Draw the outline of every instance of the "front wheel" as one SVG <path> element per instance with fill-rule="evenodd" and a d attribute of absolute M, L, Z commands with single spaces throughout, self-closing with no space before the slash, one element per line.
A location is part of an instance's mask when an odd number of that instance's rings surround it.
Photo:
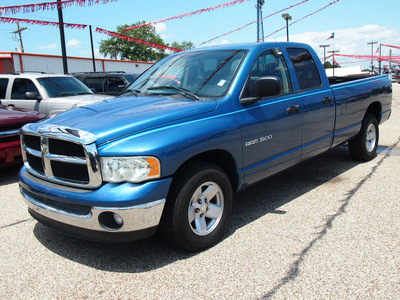
<path fill-rule="evenodd" d="M 189 165 L 182 171 L 178 173 L 171 188 L 159 227 L 159 231 L 166 241 L 174 245 L 189 251 L 198 251 L 209 247 L 221 239 L 228 226 L 232 207 L 232 189 L 230 181 L 224 170 L 213 164 L 205 162 L 197 162 Z"/>
<path fill-rule="evenodd" d="M 356 160 L 365 161 L 369 161 L 373 159 L 376 155 L 378 145 L 379 137 L 379 130 L 378 123 L 376 117 L 372 114 L 367 114 L 363 120 L 361 129 L 357 137 L 353 140 L 349 141 L 348 146 L 351 157 Z"/>

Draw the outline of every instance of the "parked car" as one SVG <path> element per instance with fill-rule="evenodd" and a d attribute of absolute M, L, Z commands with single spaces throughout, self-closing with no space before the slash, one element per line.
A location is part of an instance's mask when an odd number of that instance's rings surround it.
<path fill-rule="evenodd" d="M 36 124 L 25 125 L 21 130 L 25 164 L 20 173 L 21 192 L 32 216 L 48 226 L 79 237 L 103 241 L 124 241 L 144 238 L 159 232 L 164 239 L 174 245 L 190 251 L 205 249 L 219 241 L 228 228 L 233 204 L 233 193 L 341 144 L 348 143 L 349 154 L 354 160 L 369 161 L 376 157 L 379 139 L 379 125 L 387 121 L 391 114 L 392 86 L 386 75 L 377 76 L 340 83 L 330 83 L 318 56 L 312 48 L 305 43 L 268 43 L 234 44 L 191 50 L 168 56 L 153 66 L 130 85 L 118 98 L 69 111 Z"/>
<path fill-rule="evenodd" d="M 82 72 L 78 73 L 69 73 L 80 80 L 91 89 L 96 93 L 100 94 L 113 95 L 118 95 L 125 87 L 136 79 L 140 74 L 133 73 L 117 72 Z"/>
<path fill-rule="evenodd" d="M 3 105 L 8 106 L 20 107 L 40 112 L 47 115 L 51 116 L 70 109 L 74 107 L 82 106 L 104 100 L 114 98 L 111 96 L 94 94 L 87 86 L 73 76 L 65 75 L 59 75 L 35 73 L 24 73 L 22 74 L 0 74 L 0 99 Z"/>
<path fill-rule="evenodd" d="M 20 141 L 19 130 L 24 124 L 29 123 L 35 122 L 46 117 L 46 116 L 38 112 L 30 111 L 22 108 L 8 107 L 0 105 L 0 167 L 14 163 L 22 161 Z"/>

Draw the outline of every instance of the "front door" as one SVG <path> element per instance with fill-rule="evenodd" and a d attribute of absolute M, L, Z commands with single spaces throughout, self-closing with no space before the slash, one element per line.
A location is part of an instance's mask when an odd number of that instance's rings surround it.
<path fill-rule="evenodd" d="M 241 98 L 251 97 L 252 84 L 259 78 L 265 76 L 274 76 L 279 78 L 283 84 L 283 90 L 280 95 L 272 97 L 268 97 L 250 105 L 244 104 L 243 109 L 237 112 L 237 117 L 241 125 L 243 149 L 243 170 L 246 184 L 250 184 L 282 170 L 298 162 L 301 154 L 302 124 L 301 97 L 292 94 L 293 89 L 286 62 L 280 50 L 278 49 L 272 49 L 264 52 L 256 59 Z"/>

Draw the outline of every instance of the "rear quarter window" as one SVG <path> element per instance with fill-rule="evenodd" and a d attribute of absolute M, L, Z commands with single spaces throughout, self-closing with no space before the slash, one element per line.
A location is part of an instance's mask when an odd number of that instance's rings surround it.
<path fill-rule="evenodd" d="M 316 65 L 310 53 L 306 49 L 300 48 L 288 48 L 287 50 L 294 68 L 299 85 L 300 90 L 316 88 L 321 86 L 321 79 Z"/>

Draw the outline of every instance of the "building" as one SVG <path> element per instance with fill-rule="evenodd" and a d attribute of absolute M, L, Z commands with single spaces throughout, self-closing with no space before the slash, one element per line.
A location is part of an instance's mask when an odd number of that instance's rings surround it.
<path fill-rule="evenodd" d="M 39 72 L 60 74 L 64 73 L 62 60 L 62 56 L 37 54 L 14 52 L 0 52 L 0 73 L 14 73 L 35 72 Z M 114 60 L 110 59 L 96 58 L 95 61 L 96 71 L 101 72 L 123 71 L 133 73 L 142 73 L 154 63 L 122 60 Z M 72 57 L 67 57 L 68 72 L 90 72 L 94 71 L 93 62 L 92 58 Z"/>

